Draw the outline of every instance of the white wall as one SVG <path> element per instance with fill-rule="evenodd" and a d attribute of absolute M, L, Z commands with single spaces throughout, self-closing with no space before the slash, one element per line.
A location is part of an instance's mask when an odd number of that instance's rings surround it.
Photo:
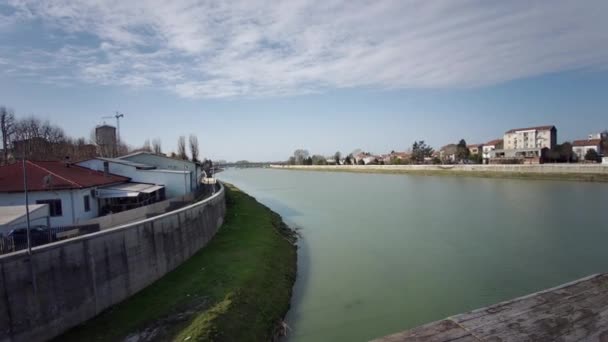
<path fill-rule="evenodd" d="M 135 167 L 114 162 L 109 162 L 109 172 L 113 174 L 129 177 L 134 182 L 147 183 L 161 185 L 165 185 L 165 193 L 167 198 L 183 196 L 191 192 L 192 186 L 192 177 L 190 172 L 167 170 L 140 170 Z M 102 172 L 104 171 L 103 165 L 104 161 L 100 159 L 93 159 L 77 163 L 77 165 Z"/>
<path fill-rule="evenodd" d="M 62 207 L 62 216 L 50 217 L 50 222 L 52 227 L 70 225 L 91 219 L 98 216 L 98 209 L 97 200 L 90 196 L 90 212 L 84 212 L 84 195 L 90 195 L 91 188 L 86 189 L 65 190 L 53 191 L 36 191 L 28 193 L 29 204 L 36 204 L 36 200 L 43 200 L 60 199 Z M 24 193 L 0 193 L 0 206 L 15 205 L 23 205 L 25 202 Z M 46 222 L 32 222 L 33 225 L 46 225 Z"/>
<path fill-rule="evenodd" d="M 198 185 L 198 181 L 201 177 L 202 171 L 194 162 L 181 160 L 150 154 L 142 153 L 136 155 L 121 157 L 121 159 L 128 160 L 134 162 L 155 166 L 159 169 L 182 171 L 187 171 L 191 172 L 190 176 L 191 180 L 191 187 L 190 191 L 194 191 Z"/>

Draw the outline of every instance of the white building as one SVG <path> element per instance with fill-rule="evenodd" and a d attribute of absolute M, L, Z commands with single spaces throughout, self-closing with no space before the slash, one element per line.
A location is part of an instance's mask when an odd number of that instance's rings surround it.
<path fill-rule="evenodd" d="M 557 143 L 557 131 L 555 126 L 539 126 L 535 127 L 515 129 L 507 131 L 504 136 L 504 150 L 533 149 L 541 149 L 545 148 L 552 149 Z"/>
<path fill-rule="evenodd" d="M 483 145 L 482 150 L 482 154 L 483 162 L 484 164 L 488 164 L 491 157 L 494 150 L 503 148 L 503 139 L 497 139 L 490 141 Z"/>
<path fill-rule="evenodd" d="M 589 150 L 593 150 L 599 155 L 603 155 L 602 144 L 602 139 L 588 139 L 586 140 L 577 140 L 573 141 L 572 145 L 572 149 L 575 154 L 580 161 L 585 160 L 585 157 Z"/>
<path fill-rule="evenodd" d="M 96 190 L 102 187 L 127 182 L 130 178 L 95 171 L 78 166 L 60 162 L 50 161 L 40 162 L 26 161 L 28 197 L 29 204 L 47 204 L 50 218 L 50 223 L 52 227 L 71 225 L 97 217 L 99 213 L 99 207 L 94 196 Z M 24 205 L 25 201 L 22 162 L 0 167 L 0 206 L 11 206 Z"/>
<path fill-rule="evenodd" d="M 197 188 L 196 178 L 192 176 L 192 171 L 173 169 L 162 169 L 152 165 L 135 162 L 127 159 L 107 158 L 95 158 L 76 163 L 78 165 L 93 170 L 105 173 L 114 174 L 130 178 L 134 182 L 160 185 L 164 185 L 165 197 L 168 198 L 182 196 L 192 191 Z"/>
<path fill-rule="evenodd" d="M 159 170 L 170 170 L 183 172 L 185 171 L 189 173 L 190 181 L 189 180 L 190 187 L 190 191 L 195 191 L 198 187 L 203 177 L 203 171 L 201 165 L 188 160 L 184 160 L 172 158 L 162 155 L 155 154 L 150 152 L 136 152 L 131 154 L 119 157 L 120 159 L 152 166 Z"/>

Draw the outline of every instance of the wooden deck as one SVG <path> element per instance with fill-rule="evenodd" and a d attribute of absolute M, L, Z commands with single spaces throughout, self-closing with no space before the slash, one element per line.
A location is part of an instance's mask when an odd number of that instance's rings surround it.
<path fill-rule="evenodd" d="M 374 340 L 374 342 L 429 341 L 446 342 L 493 341 L 595 341 L 608 342 L 608 274 L 597 274 L 561 286 L 451 317 L 406 331 Z"/>

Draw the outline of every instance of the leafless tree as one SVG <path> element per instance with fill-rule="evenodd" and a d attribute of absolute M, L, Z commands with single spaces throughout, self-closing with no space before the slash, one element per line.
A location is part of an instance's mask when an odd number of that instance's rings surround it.
<path fill-rule="evenodd" d="M 161 144 L 161 140 L 160 138 L 156 138 L 152 140 L 152 148 L 154 153 L 157 154 L 162 154 Z"/>
<path fill-rule="evenodd" d="M 152 149 L 149 138 L 148 140 L 147 138 L 144 142 L 143 146 L 142 146 L 141 150 L 147 152 L 152 152 Z"/>
<path fill-rule="evenodd" d="M 8 156 L 9 148 L 14 132 L 14 128 L 15 122 L 14 113 L 2 105 L 0 108 L 0 134 L 2 134 L 3 156 L 2 163 L 6 164 L 8 161 Z"/>
<path fill-rule="evenodd" d="M 193 162 L 198 162 L 199 152 L 199 148 L 198 139 L 196 135 L 191 134 L 189 137 L 189 142 L 190 150 Z"/>
<path fill-rule="evenodd" d="M 179 159 L 187 160 L 188 158 L 186 151 L 186 140 L 184 136 L 180 136 L 178 139 L 177 150 L 178 150 L 177 154 Z"/>

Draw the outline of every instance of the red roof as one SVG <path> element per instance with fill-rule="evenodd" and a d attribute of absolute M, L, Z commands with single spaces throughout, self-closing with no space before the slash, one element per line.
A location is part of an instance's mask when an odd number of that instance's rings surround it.
<path fill-rule="evenodd" d="M 503 139 L 496 139 L 491 141 L 490 141 L 485 144 L 485 146 L 493 146 L 503 143 Z"/>
<path fill-rule="evenodd" d="M 112 184 L 126 182 L 131 178 L 110 174 L 106 175 L 102 172 L 93 170 L 75 165 L 66 166 L 66 162 L 52 161 L 26 161 L 27 181 L 28 191 L 43 191 L 73 189 L 79 189 Z M 24 192 L 22 161 L 12 164 L 0 167 L 0 192 Z"/>
<path fill-rule="evenodd" d="M 573 141 L 572 146 L 582 147 L 587 146 L 597 146 L 601 144 L 603 140 L 599 139 L 589 139 L 587 140 L 577 140 Z"/>
<path fill-rule="evenodd" d="M 522 128 L 512 129 L 506 132 L 507 133 L 513 133 L 518 131 L 537 130 L 551 130 L 555 129 L 555 126 L 551 125 L 547 125 L 549 126 L 538 126 L 534 127 Z"/>

